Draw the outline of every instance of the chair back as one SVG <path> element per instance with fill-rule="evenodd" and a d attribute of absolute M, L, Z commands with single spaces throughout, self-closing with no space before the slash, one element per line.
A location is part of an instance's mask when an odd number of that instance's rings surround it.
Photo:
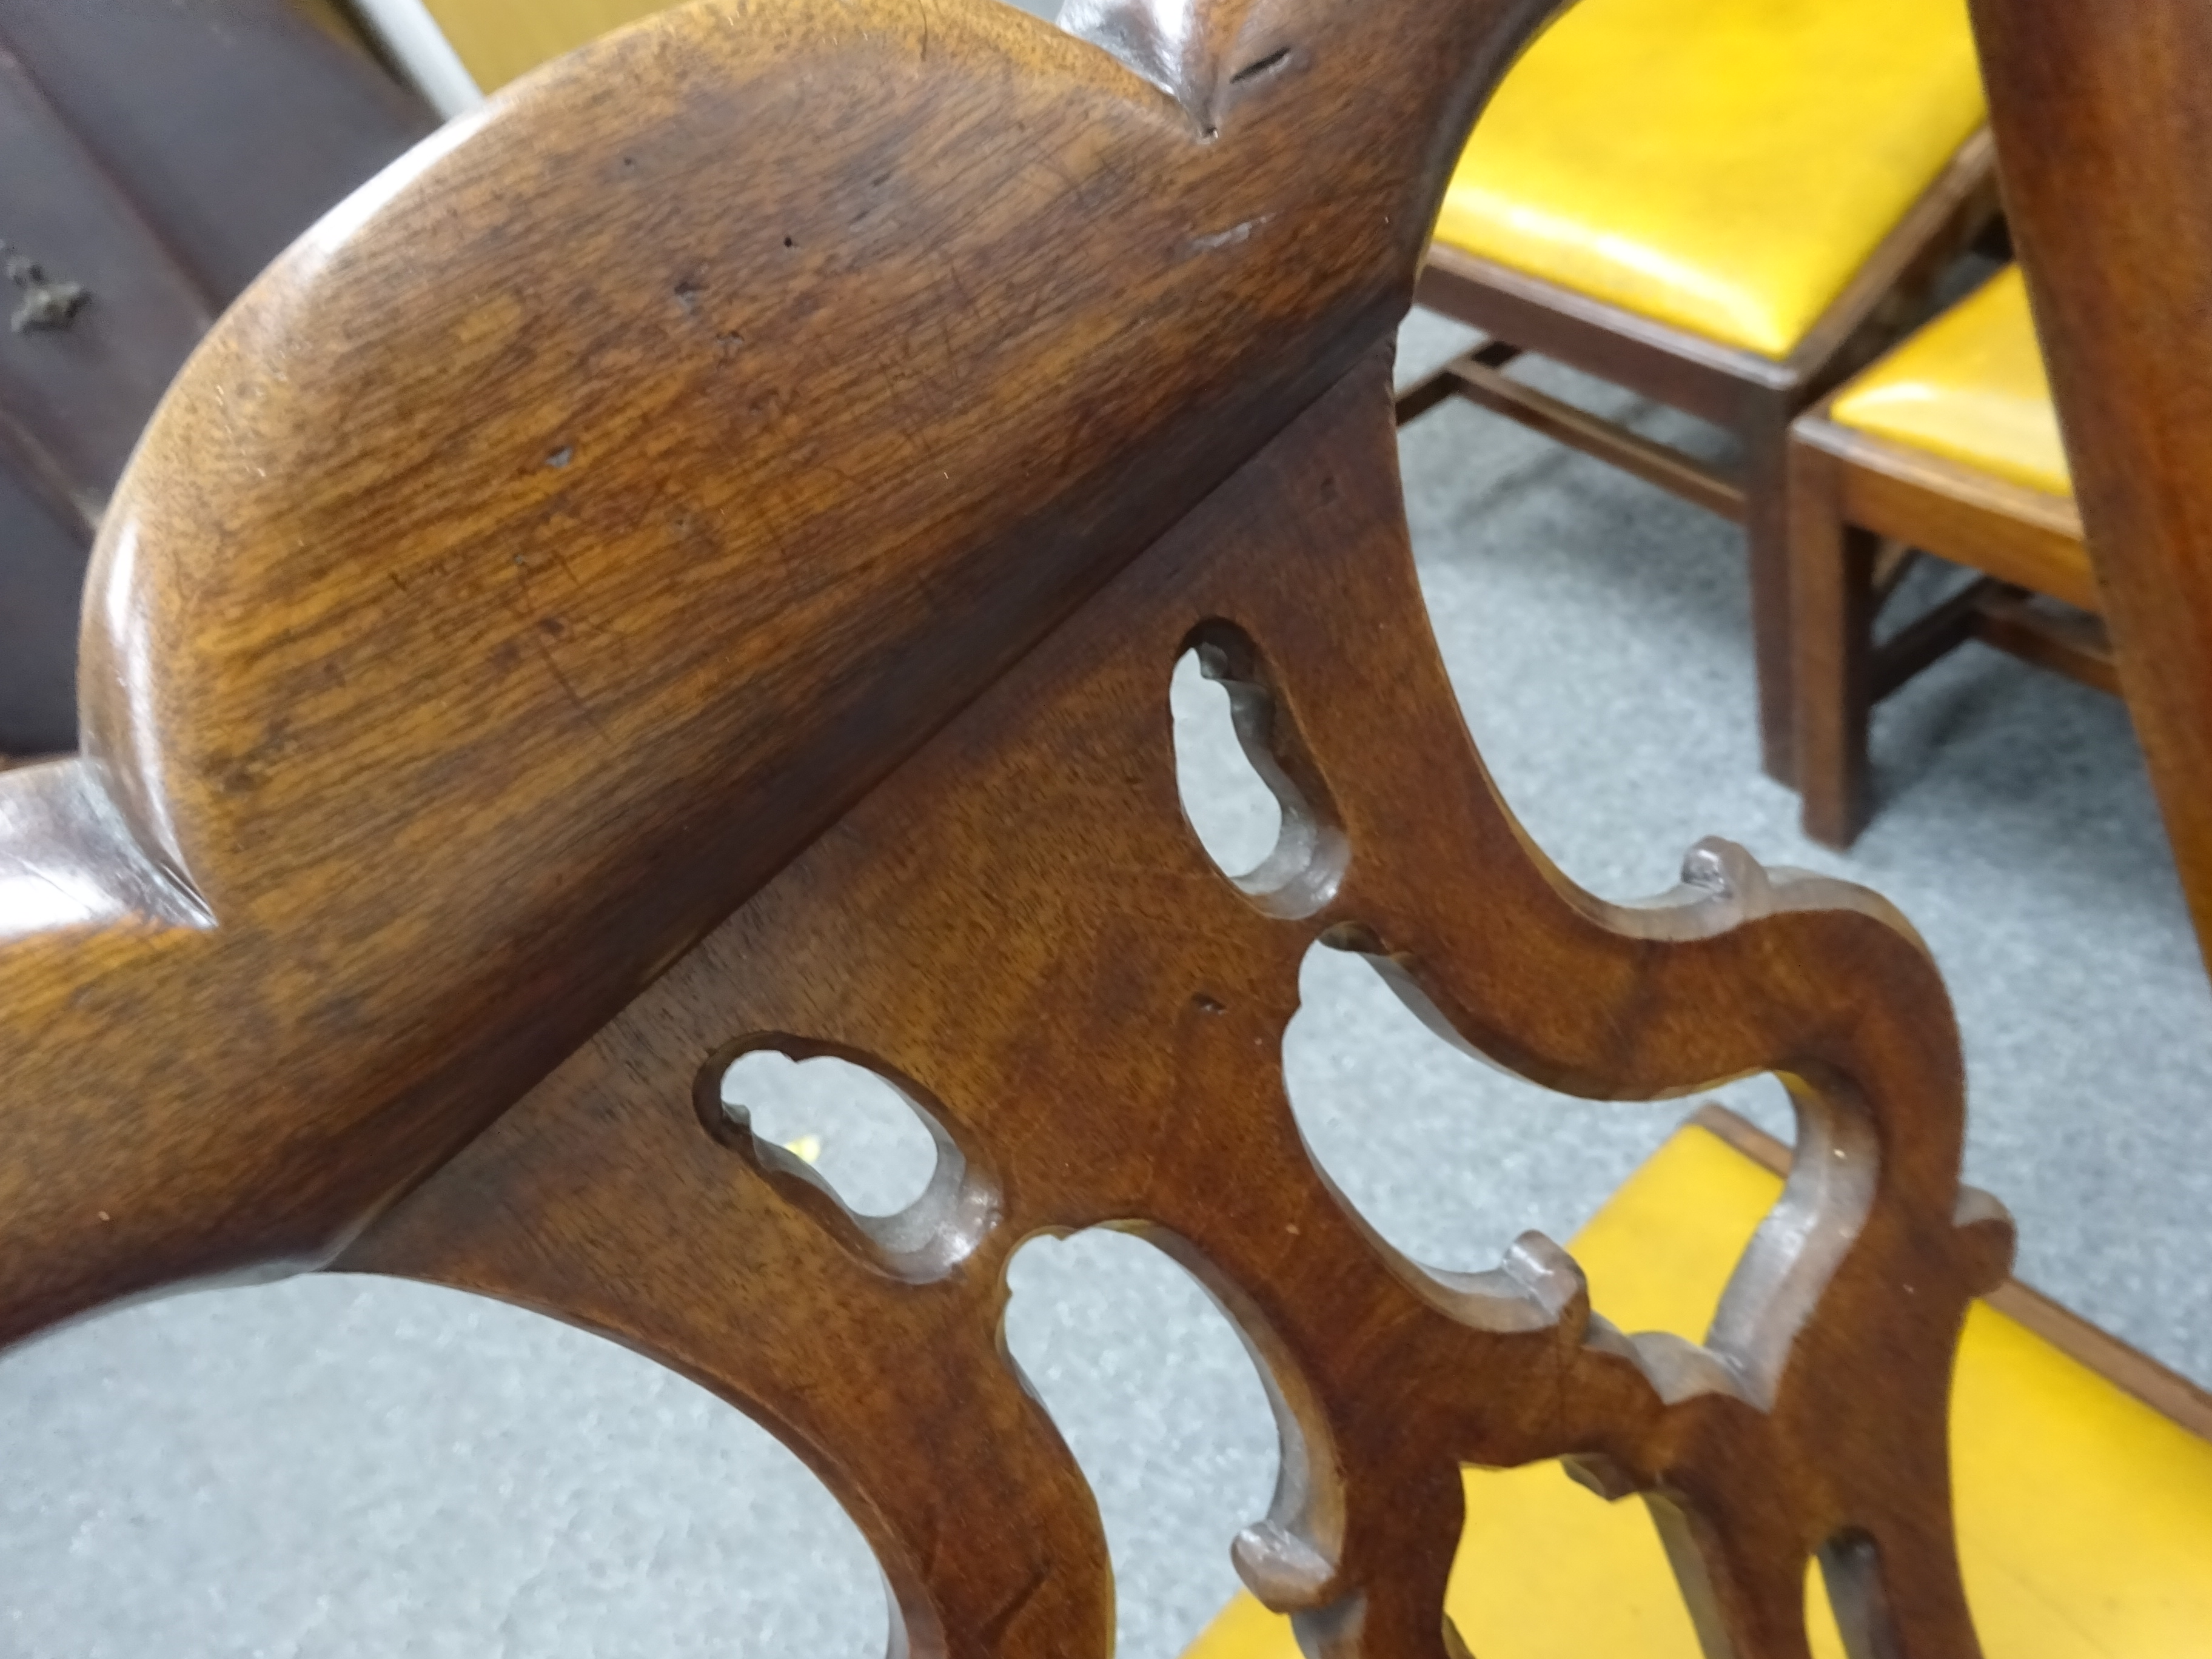
<path fill-rule="evenodd" d="M 1320 1656 L 1436 1659 L 1461 1650 L 1441 1608 L 1462 1512 L 1458 1467 L 1562 1457 L 1601 1490 L 1650 1502 L 1711 1654 L 1802 1656 L 1804 1569 L 1818 1554 L 1857 1652 L 1949 1657 L 1973 1650 L 1949 1531 L 1944 1406 L 1966 1302 L 2003 1274 L 2010 1224 L 1959 1182 L 1963 1079 L 1948 1000 L 1925 951 L 1878 899 L 1705 843 L 1662 901 L 1615 907 L 1573 889 L 1519 832 L 1472 747 L 1423 619 L 1395 473 L 1389 359 L 1448 170 L 1482 97 L 1542 15 L 1534 0 L 1406 0 L 1382 32 L 1358 0 L 1083 3 L 1063 33 L 985 0 L 715 0 L 652 20 L 545 70 L 422 146 L 323 221 L 228 312 L 167 395 L 105 522 L 84 622 L 83 758 L 0 775 L 0 1341 L 163 1286 L 317 1267 L 406 1275 L 513 1299 L 640 1346 L 769 1424 L 830 1483 L 878 1554 L 904 1653 L 1073 1658 L 1110 1649 L 1112 1593 L 1096 1505 L 999 1340 L 1009 1253 L 1036 1233 L 1105 1225 L 1142 1232 L 1205 1281 L 1252 1346 L 1280 1419 L 1283 1473 L 1272 1509 L 1235 1543 L 1243 1576 Z M 1590 1097 L 1644 1100 L 1766 1069 L 1789 1079 L 1801 1114 L 1795 1170 L 1700 1344 L 1608 1326 L 1565 1253 L 1532 1234 L 1489 1273 L 1432 1272 L 1376 1238 L 1308 1156 L 1285 1098 L 1279 1049 L 1313 941 L 1364 955 L 1436 1029 L 1540 1084 Z M 720 1103 L 727 1066 L 755 1049 L 840 1055 L 890 1080 L 932 1130 L 937 1173 L 908 1211 L 862 1218 Z M 1231 690 L 1245 746 L 1283 809 L 1276 850 L 1254 872 L 1218 870 L 1178 806 L 1164 690 L 1187 649 Z"/>

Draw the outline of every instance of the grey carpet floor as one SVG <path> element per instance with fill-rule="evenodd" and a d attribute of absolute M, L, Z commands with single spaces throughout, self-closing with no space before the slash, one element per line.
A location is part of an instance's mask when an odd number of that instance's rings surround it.
<path fill-rule="evenodd" d="M 1690 509 L 1474 410 L 1452 407 L 1425 418 L 1403 441 L 1408 501 L 1427 599 L 1456 687 L 1495 775 L 1537 839 L 1576 880 L 1610 897 L 1662 890 L 1698 836 L 1725 833 L 1769 860 L 1844 872 L 1893 896 L 1930 940 L 1954 986 L 1972 1066 L 1969 1176 L 2007 1199 L 2021 1223 L 2021 1273 L 2185 1372 L 2212 1380 L 2211 1003 L 2125 713 L 2111 701 L 1970 647 L 1884 708 L 1876 731 L 1882 812 L 1853 855 L 1832 856 L 1798 836 L 1792 798 L 1759 776 L 1753 760 L 1745 599 L 1735 533 Z M 0 1656 L 879 1656 L 886 1620 L 873 1565 L 853 1527 L 791 1455 L 696 1388 L 616 1347 L 507 1309 L 416 1286 L 325 1278 L 175 1298 L 103 1317 L 0 1359 Z M 1122 1653 L 1170 1659 L 1234 1587 L 1226 1541 L 1265 1505 L 1274 1457 L 1262 1394 L 1235 1337 L 1176 1268 L 1129 1238 L 1100 1236 L 1028 1243 L 1015 1261 L 1008 1337 L 1096 1486 L 1121 1580 Z M 1565 1237 L 1671 1128 L 1681 1105 L 1591 1107 L 1553 1097 L 1443 1049 L 1352 959 L 1316 950 L 1286 1049 L 1296 1107 L 1311 1144 L 1352 1200 L 1409 1253 L 1445 1267 L 1485 1266 L 1523 1227 Z M 763 1133 L 817 1141 L 823 1167 L 862 1204 L 892 1205 L 915 1178 L 913 1126 L 894 1107 L 857 1100 L 817 1067 L 747 1084 Z M 1193 817 L 1228 858 L 1267 828 L 1218 726 L 1218 690 L 1186 673 L 1175 690 Z M 1786 1133 L 1778 1089 L 1759 1082 L 1730 1091 L 1741 1108 Z M 1452 331 L 1418 316 L 1405 337 L 1409 363 L 1443 356 Z"/>

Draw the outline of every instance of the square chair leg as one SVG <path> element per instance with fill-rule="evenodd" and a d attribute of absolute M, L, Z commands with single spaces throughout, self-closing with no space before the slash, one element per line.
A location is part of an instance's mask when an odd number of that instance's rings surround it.
<path fill-rule="evenodd" d="M 1812 444 L 1793 438 L 1788 445 L 1788 564 L 1793 627 L 1796 781 L 1802 799 L 1802 826 L 1808 837 L 1838 848 L 1848 847 L 1866 823 L 1870 805 L 1868 735 L 1873 695 L 1873 636 L 1875 559 L 1880 540 L 1873 532 L 1846 523 L 1841 511 L 1839 462 Z"/>
<path fill-rule="evenodd" d="M 1796 783 L 1793 630 L 1789 486 L 1790 419 L 1795 411 L 1788 397 L 1772 395 L 1751 398 L 1738 431 L 1744 445 L 1744 518 L 1761 760 L 1765 771 L 1780 783 Z"/>

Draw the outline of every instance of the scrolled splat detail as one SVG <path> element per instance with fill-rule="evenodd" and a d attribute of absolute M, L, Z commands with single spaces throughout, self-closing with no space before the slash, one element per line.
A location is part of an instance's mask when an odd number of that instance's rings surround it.
<path fill-rule="evenodd" d="M 550 1311 L 660 1358 L 769 1425 L 836 1492 L 878 1554 L 912 1659 L 1106 1659 L 1114 1605 L 1096 1504 L 1000 1343 L 1010 1251 L 1042 1231 L 1140 1231 L 1201 1277 L 1263 1366 L 1285 1445 L 1279 1491 L 1237 1558 L 1319 1659 L 1456 1659 L 1443 1598 L 1464 1504 L 1458 1466 L 1569 1458 L 1649 1498 L 1715 1659 L 1803 1659 L 1803 1570 L 1814 1551 L 1879 1565 L 1878 1592 L 1841 1600 L 1859 1650 L 1956 1659 L 1975 1651 L 1949 1533 L 1944 1397 L 1966 1300 L 2003 1267 L 2009 1224 L 1959 1182 L 1964 1080 L 1943 987 L 1909 927 L 1863 892 L 1706 849 L 1668 902 L 1611 906 L 1575 889 L 1528 842 L 1484 775 L 1424 627 L 1397 484 L 1387 345 L 1474 108 L 1550 8 L 1546 0 L 1408 0 L 1382 33 L 1352 0 L 1074 0 L 1068 24 L 1121 61 L 982 0 L 702 1 L 550 66 L 336 210 L 216 327 L 162 405 L 106 518 L 88 591 L 83 758 L 0 778 L 0 866 L 34 896 L 0 917 L 15 1111 L 0 1171 L 0 1341 L 161 1285 L 310 1263 L 422 1277 Z M 1797 1169 L 1700 1345 L 1624 1336 L 1595 1321 L 1572 1265 L 1529 1238 L 1492 1274 L 1427 1274 L 1371 1235 L 1306 1152 L 1279 1063 L 1307 947 L 1358 940 L 1470 1047 L 1549 1089 L 1626 1102 L 1771 1071 L 1799 1101 Z M 881 1223 L 856 1217 L 720 1110 L 720 1072 L 746 1042 L 853 1057 L 897 1082 L 939 1136 L 935 1195 Z M 1194 642 L 1234 685 L 1297 821 L 1257 879 L 1224 881 L 1183 823 L 1159 720 L 1159 668 Z"/>
<path fill-rule="evenodd" d="M 897 1278 L 919 1284 L 941 1277 L 970 1255 L 1000 1218 L 1001 1206 L 997 1188 L 949 1125 L 941 1107 L 927 1104 L 919 1085 L 896 1078 L 861 1054 L 839 1045 L 775 1033 L 747 1036 L 717 1051 L 701 1068 L 692 1093 L 700 1121 L 710 1137 L 732 1151 L 834 1235 Z M 834 1059 L 874 1075 L 890 1088 L 928 1131 L 936 1157 L 927 1187 L 912 1202 L 888 1215 L 857 1212 L 819 1172 L 791 1151 L 754 1133 L 745 1105 L 726 1096 L 724 1082 L 734 1064 L 750 1054 L 775 1053 L 799 1062 Z"/>
<path fill-rule="evenodd" d="M 1975 1651 L 1949 1534 L 1944 1407 L 1953 1347 L 1968 1298 L 2003 1262 L 2002 1213 L 1958 1185 L 1963 1080 L 1942 987 L 1918 943 L 1886 906 L 1844 884 L 1756 866 L 1713 843 L 1692 852 L 1685 887 L 1653 906 L 1611 906 L 1574 890 L 1528 842 L 1485 776 L 1425 631 L 1396 490 L 1386 358 L 1352 374 L 799 858 L 617 1019 L 362 1241 L 347 1265 L 428 1276 L 559 1309 L 674 1361 L 773 1423 L 830 1477 L 887 1565 L 908 1630 L 942 1632 L 941 1651 L 1013 1659 L 1103 1656 L 1111 1603 L 1093 1506 L 1062 1447 L 994 1346 L 1006 1255 L 1024 1237 L 1104 1225 L 1144 1233 L 1200 1275 L 1261 1363 L 1283 1432 L 1282 1478 L 1268 1516 L 1237 1542 L 1238 1565 L 1319 1659 L 1452 1659 L 1443 1593 L 1463 1515 L 1459 1467 L 1568 1458 L 1604 1490 L 1646 1495 L 1713 1659 L 1803 1659 L 1806 1564 L 1839 1536 L 1869 1540 L 1903 1659 L 1950 1659 Z M 1796 1171 L 1699 1343 L 1620 1334 L 1589 1315 L 1578 1271 L 1541 1239 L 1524 1240 L 1494 1274 L 1431 1275 L 1374 1236 L 1310 1158 L 1285 1095 L 1279 1057 L 1304 951 L 1319 938 L 1364 951 L 1441 1029 L 1536 1083 L 1594 1099 L 1648 1100 L 1767 1070 L 1788 1081 L 1802 1115 Z M 911 1285 L 834 1237 L 807 1196 L 698 1133 L 697 1066 L 735 1030 L 818 1032 L 957 1113 L 947 1124 L 993 1172 L 1004 1218 L 939 1279 Z M 1267 653 L 1224 665 L 1268 693 L 1274 753 L 1358 854 L 1305 914 L 1272 914 L 1215 869 L 1184 822 L 1158 718 L 1158 667 L 1194 637 L 1193 619 L 1229 618 Z M 623 1283 L 565 1227 L 507 1239 L 471 1224 L 484 1199 L 553 1166 L 582 1188 L 552 1208 L 683 1214 L 681 1228 L 622 1226 Z M 663 1288 L 687 1283 L 702 1257 L 745 1265 L 708 1313 Z M 1871 1601 L 1843 1607 L 1853 1641 L 1879 1639 Z"/>
<path fill-rule="evenodd" d="M 1279 827 L 1268 854 L 1248 872 L 1222 872 L 1263 913 L 1290 920 L 1310 915 L 1328 902 L 1341 880 L 1351 854 L 1322 776 L 1291 720 L 1278 704 L 1261 650 L 1241 627 L 1214 618 L 1193 629 L 1185 644 L 1206 678 L 1226 693 L 1237 744 L 1245 761 L 1277 805 Z"/>

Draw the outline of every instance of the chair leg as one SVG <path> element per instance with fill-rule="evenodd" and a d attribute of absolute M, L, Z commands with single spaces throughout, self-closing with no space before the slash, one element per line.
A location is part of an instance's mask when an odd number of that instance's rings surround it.
<path fill-rule="evenodd" d="M 1873 695 L 1873 630 L 1879 537 L 1843 520 L 1838 459 L 1808 443 L 1790 445 L 1789 549 L 1793 611 L 1796 782 L 1802 799 L 1802 826 L 1808 837 L 1839 849 L 1849 846 L 1866 823 L 1869 806 L 1868 735 Z"/>
<path fill-rule="evenodd" d="M 1762 766 L 1769 775 L 1785 785 L 1796 782 L 1794 675 L 1788 465 L 1790 407 L 1782 398 L 1759 398 L 1741 429 L 1745 446 L 1745 526 Z"/>

